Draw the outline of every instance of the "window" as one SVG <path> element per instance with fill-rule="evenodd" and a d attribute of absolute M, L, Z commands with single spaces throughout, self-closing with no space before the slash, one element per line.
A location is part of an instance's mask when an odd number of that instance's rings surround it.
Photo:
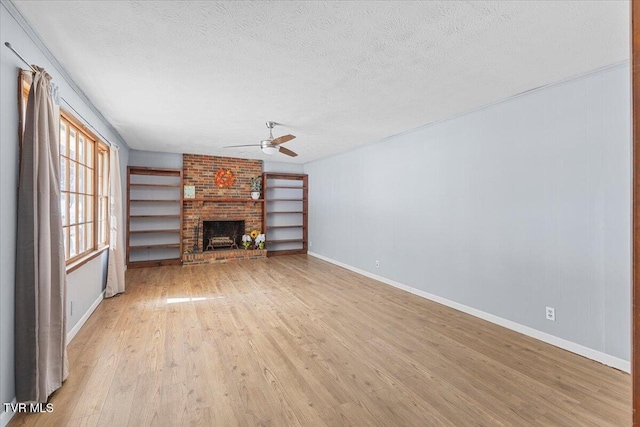
<path fill-rule="evenodd" d="M 60 204 L 64 237 L 65 257 L 67 265 L 107 245 L 109 240 L 108 207 L 108 194 L 109 148 L 72 115 L 63 109 L 60 116 Z M 24 130 L 24 120 L 30 85 L 30 73 L 22 72 L 20 80 L 21 97 L 20 102 L 20 141 Z"/>
<path fill-rule="evenodd" d="M 108 241 L 108 174 L 109 166 L 108 147 L 81 127 L 74 118 L 66 113 L 62 113 L 60 121 L 60 141 L 61 207 L 62 211 L 66 259 L 71 262 L 90 252 L 105 246 Z"/>

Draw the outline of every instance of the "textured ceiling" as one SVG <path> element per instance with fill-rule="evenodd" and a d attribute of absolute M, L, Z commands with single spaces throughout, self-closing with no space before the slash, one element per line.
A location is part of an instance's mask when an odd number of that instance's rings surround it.
<path fill-rule="evenodd" d="M 76 82 L 133 149 L 198 153 L 286 161 L 305 162 L 334 154 L 473 109 L 531 89 L 629 59 L 629 3 L 625 1 L 582 1 L 368 2 L 288 1 L 284 2 L 142 1 L 17 1 L 13 2 Z M 267 136 L 266 119 L 286 124 L 273 130 L 275 136 L 292 133 L 298 138 L 284 145 L 300 154 L 295 160 L 281 154 L 265 157 L 258 148 L 222 149 L 226 145 L 257 143 Z"/>

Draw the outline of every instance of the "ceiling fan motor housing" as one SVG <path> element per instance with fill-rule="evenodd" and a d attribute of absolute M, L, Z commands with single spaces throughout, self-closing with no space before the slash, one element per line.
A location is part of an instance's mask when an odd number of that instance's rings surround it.
<path fill-rule="evenodd" d="M 280 147 L 277 145 L 273 145 L 272 143 L 272 139 L 268 139 L 266 140 L 262 140 L 260 143 L 260 145 L 261 149 L 270 148 L 274 149 L 275 151 L 279 151 Z"/>

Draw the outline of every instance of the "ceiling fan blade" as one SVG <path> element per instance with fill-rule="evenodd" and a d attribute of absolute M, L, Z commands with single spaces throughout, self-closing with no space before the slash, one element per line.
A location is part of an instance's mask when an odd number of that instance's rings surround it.
<path fill-rule="evenodd" d="M 289 134 L 287 135 L 281 136 L 273 139 L 271 142 L 272 145 L 278 145 L 289 141 L 295 138 L 297 138 L 293 135 Z"/>
<path fill-rule="evenodd" d="M 239 145 L 225 146 L 222 148 L 228 148 L 245 147 L 253 147 L 255 146 L 260 147 L 260 144 L 247 144 L 243 145 Z"/>
<path fill-rule="evenodd" d="M 288 149 L 283 147 L 279 147 L 279 152 L 289 156 L 294 157 L 298 156 L 298 154 Z"/>

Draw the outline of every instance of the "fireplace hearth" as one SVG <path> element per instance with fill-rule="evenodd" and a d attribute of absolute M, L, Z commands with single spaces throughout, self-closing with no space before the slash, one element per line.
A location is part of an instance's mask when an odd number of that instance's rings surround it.
<path fill-rule="evenodd" d="M 202 245 L 203 251 L 210 251 L 221 250 L 238 249 L 241 245 L 242 236 L 245 232 L 245 220 L 226 220 L 209 220 L 203 221 L 202 227 L 203 231 L 203 236 Z"/>

